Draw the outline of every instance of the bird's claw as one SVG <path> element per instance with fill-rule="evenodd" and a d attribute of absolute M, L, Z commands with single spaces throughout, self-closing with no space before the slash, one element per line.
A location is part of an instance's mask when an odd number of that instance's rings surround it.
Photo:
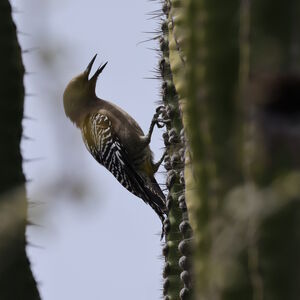
<path fill-rule="evenodd" d="M 161 119 L 157 119 L 156 122 L 157 127 L 159 128 L 163 128 L 166 124 L 165 120 Z"/>
<path fill-rule="evenodd" d="M 156 108 L 156 113 L 154 114 L 153 121 L 157 126 L 159 128 L 163 128 L 165 126 L 166 122 L 165 123 L 164 119 L 159 118 L 161 114 L 162 115 L 163 115 L 165 111 L 165 106 L 160 106 Z"/>
<path fill-rule="evenodd" d="M 155 114 L 153 118 L 153 123 L 156 124 L 157 127 L 159 128 L 163 128 L 166 124 L 165 120 L 160 118 L 159 119 L 159 115 Z"/>
<path fill-rule="evenodd" d="M 158 106 L 156 109 L 156 113 L 160 114 L 165 110 L 165 106 L 161 105 L 162 106 Z"/>

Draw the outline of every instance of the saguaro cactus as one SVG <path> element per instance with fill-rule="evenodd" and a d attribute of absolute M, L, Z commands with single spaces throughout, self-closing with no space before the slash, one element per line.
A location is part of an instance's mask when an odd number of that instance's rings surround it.
<path fill-rule="evenodd" d="M 11 7 L 8 1 L 1 1 L 0 6 L 0 30 L 1 36 L 0 59 L 1 63 L 0 74 L 0 109 L 1 113 L 0 124 L 0 134 L 1 138 L 0 157 L 1 164 L 0 173 L 0 288 L 0 299 L 6 300 L 11 299 L 40 299 L 25 250 L 26 245 L 25 232 L 27 216 L 27 205 L 25 189 L 24 185 L 25 179 L 22 169 L 22 156 L 20 150 L 20 143 L 22 135 L 22 126 L 24 95 L 24 88 L 23 84 L 24 68 L 22 63 L 21 52 L 16 33 L 16 28 L 11 15 Z"/>
<path fill-rule="evenodd" d="M 192 297 L 191 268 L 191 243 L 192 231 L 189 222 L 185 198 L 184 164 L 185 156 L 185 139 L 179 104 L 179 98 L 174 84 L 170 66 L 169 35 L 169 29 L 168 27 L 170 8 L 169 2 L 165 1 L 162 11 L 164 16 L 161 25 L 161 34 L 159 38 L 161 57 L 159 64 L 159 70 L 163 81 L 162 88 L 162 99 L 165 109 L 163 116 L 166 127 L 166 131 L 163 136 L 165 145 L 167 150 L 167 154 L 164 161 L 167 172 L 167 183 L 168 193 L 167 200 L 168 216 L 164 225 L 166 233 L 166 242 L 163 249 L 163 254 L 165 257 L 165 265 L 163 275 L 164 279 L 163 292 L 165 299 L 189 299 Z"/>
<path fill-rule="evenodd" d="M 299 196 L 300 104 L 300 5 L 297 1 L 279 2 L 248 0 L 220 2 L 201 0 L 169 0 L 164 3 L 164 12 L 167 8 L 167 35 L 165 39 L 172 80 L 176 90 L 170 90 L 167 96 L 163 94 L 164 99 L 175 93 L 185 134 L 185 197 L 194 237 L 194 248 L 192 264 L 194 273 L 194 299 L 296 299 L 299 295 L 299 235 L 296 234 L 299 222 Z M 170 123 L 178 119 L 178 115 L 172 115 Z M 172 294 L 170 299 L 177 299 Z"/>

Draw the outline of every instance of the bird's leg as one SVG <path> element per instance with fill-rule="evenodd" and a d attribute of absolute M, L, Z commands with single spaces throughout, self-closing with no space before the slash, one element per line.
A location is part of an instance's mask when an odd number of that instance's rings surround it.
<path fill-rule="evenodd" d="M 151 122 L 148 134 L 142 137 L 141 138 L 142 142 L 144 147 L 148 146 L 150 144 L 153 131 L 155 125 L 157 125 L 158 128 L 162 128 L 164 125 L 164 124 L 162 119 L 159 119 L 159 117 L 162 112 L 164 108 L 163 106 L 159 106 L 156 110 L 156 112 L 153 117 Z"/>
<path fill-rule="evenodd" d="M 160 161 L 158 161 L 154 164 L 153 165 L 153 170 L 155 174 L 158 170 L 160 166 L 163 161 L 166 154 L 167 154 L 167 150 L 165 150 L 162 156 L 159 160 Z"/>

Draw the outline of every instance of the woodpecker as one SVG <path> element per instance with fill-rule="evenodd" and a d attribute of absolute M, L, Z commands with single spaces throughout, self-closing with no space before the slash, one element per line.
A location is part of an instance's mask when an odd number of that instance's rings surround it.
<path fill-rule="evenodd" d="M 97 79 L 107 64 L 107 62 L 99 67 L 92 77 L 88 78 L 97 55 L 97 53 L 92 59 L 83 73 L 80 74 L 71 80 L 64 91 L 63 99 L 65 114 L 81 131 L 82 137 L 87 149 L 91 153 L 95 160 L 109 170 L 120 183 L 129 191 L 151 206 L 157 214 L 163 223 L 166 213 L 165 196 L 159 186 L 154 176 L 163 160 L 163 156 L 156 164 L 153 161 L 152 153 L 149 146 L 151 140 L 151 136 L 155 125 L 160 127 L 158 117 L 161 109 L 157 109 L 150 126 L 149 132 L 146 136 L 136 121 L 127 113 L 115 104 L 97 97 L 95 91 Z"/>

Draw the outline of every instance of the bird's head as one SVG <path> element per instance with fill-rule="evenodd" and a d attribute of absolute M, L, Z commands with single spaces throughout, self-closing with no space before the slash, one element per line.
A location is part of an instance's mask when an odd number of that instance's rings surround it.
<path fill-rule="evenodd" d="M 107 62 L 99 67 L 96 71 L 93 76 L 89 78 L 90 73 L 94 62 L 97 56 L 97 53 L 92 59 L 88 65 L 84 72 L 73 78 L 68 84 L 64 92 L 63 97 L 64 107 L 66 115 L 76 124 L 82 113 L 89 104 L 96 99 L 95 89 L 98 77 L 103 70 L 107 64 Z"/>

